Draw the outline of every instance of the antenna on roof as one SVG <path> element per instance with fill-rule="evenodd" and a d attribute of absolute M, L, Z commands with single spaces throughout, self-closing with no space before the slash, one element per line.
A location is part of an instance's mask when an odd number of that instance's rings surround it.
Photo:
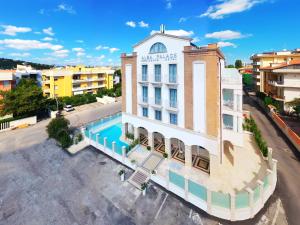
<path fill-rule="evenodd" d="M 166 25 L 162 24 L 160 26 L 160 33 L 165 33 L 165 26 Z"/>

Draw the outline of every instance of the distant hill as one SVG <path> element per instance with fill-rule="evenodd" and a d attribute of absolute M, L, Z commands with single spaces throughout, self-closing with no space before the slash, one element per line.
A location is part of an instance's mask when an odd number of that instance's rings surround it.
<path fill-rule="evenodd" d="M 28 62 L 19 60 L 8 59 L 4 58 L 0 58 L 0 69 L 13 69 L 17 68 L 17 65 L 22 65 L 24 64 L 32 66 L 35 69 L 40 70 L 45 69 L 49 69 L 54 67 L 54 65 L 41 64 L 37 63 Z"/>

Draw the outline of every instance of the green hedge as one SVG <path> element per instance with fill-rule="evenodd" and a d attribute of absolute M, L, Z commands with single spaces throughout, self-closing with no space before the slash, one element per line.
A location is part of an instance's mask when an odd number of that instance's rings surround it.
<path fill-rule="evenodd" d="M 253 118 L 251 116 L 250 119 L 246 118 L 245 119 L 245 123 L 243 125 L 243 129 L 249 131 L 253 133 L 255 140 L 258 146 L 264 157 L 267 157 L 268 155 L 268 146 L 266 142 L 263 138 L 261 134 L 261 132 L 257 126 Z"/>

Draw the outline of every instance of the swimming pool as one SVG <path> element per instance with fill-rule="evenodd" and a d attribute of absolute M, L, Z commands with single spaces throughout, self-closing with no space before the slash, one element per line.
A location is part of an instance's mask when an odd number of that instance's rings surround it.
<path fill-rule="evenodd" d="M 121 122 L 117 122 L 97 132 L 91 132 L 96 129 L 94 128 L 100 129 L 106 125 L 106 123 L 111 121 L 111 119 L 105 119 L 89 125 L 86 128 L 85 132 L 85 136 L 90 138 L 94 141 L 98 141 L 96 140 L 97 134 L 99 134 L 99 138 L 98 142 L 102 145 L 104 145 L 104 140 L 105 136 L 107 138 L 106 147 L 111 150 L 112 150 L 112 142 L 116 142 L 115 147 L 116 147 L 115 152 L 119 154 L 120 155 L 122 155 L 122 147 L 125 146 L 127 150 L 128 148 L 129 150 L 129 145 L 126 143 L 120 140 L 120 138 L 122 134 L 122 126 Z M 110 117 L 114 119 L 120 117 L 121 117 L 120 113 L 117 115 Z M 90 133 L 91 137 L 89 137 Z"/>

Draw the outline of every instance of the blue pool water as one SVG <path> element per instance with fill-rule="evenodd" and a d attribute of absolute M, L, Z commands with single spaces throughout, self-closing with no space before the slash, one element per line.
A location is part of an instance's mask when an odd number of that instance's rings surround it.
<path fill-rule="evenodd" d="M 99 140 L 98 140 L 101 145 L 104 145 L 104 139 L 106 136 L 107 140 L 107 148 L 112 150 L 112 142 L 116 142 L 116 147 L 115 152 L 121 155 L 122 155 L 122 147 L 125 146 L 128 150 L 129 145 L 126 143 L 120 140 L 121 134 L 122 134 L 122 130 L 121 128 L 122 124 L 120 122 L 113 124 L 110 126 L 98 132 L 94 133 L 92 132 L 96 129 L 94 128 L 98 129 L 105 125 L 105 124 L 113 119 L 120 117 L 120 115 L 116 115 L 108 119 L 101 120 L 95 123 L 91 124 L 87 126 L 85 132 L 85 136 L 89 137 L 89 131 L 93 131 L 91 132 L 91 136 L 90 138 L 95 141 L 96 141 L 96 137 L 98 133 L 99 135 Z"/>

